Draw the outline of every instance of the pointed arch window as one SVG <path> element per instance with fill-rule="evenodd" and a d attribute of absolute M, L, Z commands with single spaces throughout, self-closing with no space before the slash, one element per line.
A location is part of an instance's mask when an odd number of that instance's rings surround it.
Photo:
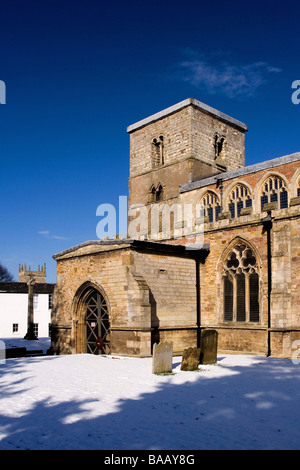
<path fill-rule="evenodd" d="M 260 317 L 259 294 L 259 279 L 257 261 L 251 249 L 245 243 L 238 243 L 231 251 L 225 261 L 223 268 L 223 314 L 224 322 L 259 322 Z"/>
<path fill-rule="evenodd" d="M 159 185 L 156 191 L 156 200 L 157 202 L 163 200 L 163 189 L 162 185 Z"/>
<path fill-rule="evenodd" d="M 204 217 L 207 216 L 209 221 L 210 222 L 214 222 L 218 220 L 218 216 L 221 211 L 221 207 L 219 198 L 215 193 L 211 191 L 207 191 L 203 196 L 201 199 L 200 204 L 202 207 Z"/>
<path fill-rule="evenodd" d="M 152 143 L 152 167 L 155 168 L 164 165 L 164 139 L 163 135 L 159 135 L 158 137 L 153 138 Z"/>
<path fill-rule="evenodd" d="M 262 187 L 261 196 L 261 210 L 263 210 L 264 204 L 274 202 L 278 202 L 278 208 L 282 209 L 288 207 L 288 194 L 285 183 L 284 183 L 283 179 L 276 175 L 271 175 L 273 176 L 268 177 L 264 183 Z"/>
<path fill-rule="evenodd" d="M 225 137 L 220 135 L 216 133 L 214 136 L 214 140 L 215 158 L 216 160 L 220 158 L 224 158 L 225 155 L 226 141 Z"/>
<path fill-rule="evenodd" d="M 164 191 L 163 187 L 161 183 L 159 183 L 156 188 L 153 184 L 151 188 L 150 187 L 149 196 L 149 202 L 158 202 L 163 200 L 164 195 Z"/>
<path fill-rule="evenodd" d="M 237 184 L 230 192 L 228 199 L 228 209 L 231 215 L 232 219 L 240 216 L 241 209 L 248 207 L 252 207 L 252 199 L 250 191 L 246 185 L 242 184 Z"/>

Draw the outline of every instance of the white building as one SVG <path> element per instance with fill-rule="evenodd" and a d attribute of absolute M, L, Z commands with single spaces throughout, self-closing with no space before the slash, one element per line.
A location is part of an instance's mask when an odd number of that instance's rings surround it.
<path fill-rule="evenodd" d="M 28 306 L 28 286 L 26 282 L 0 282 L 0 338 L 24 338 L 27 332 Z M 50 336 L 52 296 L 55 284 L 45 283 L 34 283 L 33 309 L 34 315 L 33 321 L 34 325 L 34 332 L 37 337 L 44 338 Z"/>

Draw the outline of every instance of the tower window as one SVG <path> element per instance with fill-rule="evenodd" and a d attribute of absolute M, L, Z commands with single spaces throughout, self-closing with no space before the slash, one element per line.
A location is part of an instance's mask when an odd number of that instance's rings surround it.
<path fill-rule="evenodd" d="M 159 183 L 157 186 L 158 187 L 152 186 L 149 193 L 149 202 L 158 202 L 163 200 L 164 194 L 164 190 L 162 184 Z"/>
<path fill-rule="evenodd" d="M 153 139 L 152 142 L 152 164 L 153 168 L 158 167 L 164 165 L 164 139 L 163 135 L 159 135 L 158 137 Z"/>
<path fill-rule="evenodd" d="M 226 157 L 225 156 L 225 151 L 226 141 L 224 136 L 220 136 L 217 134 L 215 134 L 214 139 L 215 157 L 215 159 L 222 158 Z"/>
<path fill-rule="evenodd" d="M 163 188 L 160 184 L 158 188 L 157 187 L 156 196 L 156 201 L 161 201 L 163 198 Z"/>

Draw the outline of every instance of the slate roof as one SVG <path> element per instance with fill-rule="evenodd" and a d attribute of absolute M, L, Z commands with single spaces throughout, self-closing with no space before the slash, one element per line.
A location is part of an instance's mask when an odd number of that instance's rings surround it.
<path fill-rule="evenodd" d="M 27 283 L 23 282 L 0 282 L 0 293 L 23 293 L 27 294 L 28 292 L 28 287 Z M 33 288 L 33 292 L 36 294 L 52 294 L 55 286 L 55 284 L 51 283 L 36 283 Z"/>
<path fill-rule="evenodd" d="M 200 179 L 190 183 L 182 185 L 180 188 L 181 193 L 205 187 L 215 183 L 219 180 L 226 181 L 237 177 L 241 177 L 251 173 L 255 173 L 262 170 L 275 168 L 278 166 L 294 162 L 300 160 L 300 152 L 295 152 L 297 153 L 280 157 L 244 167 L 242 168 L 226 172 L 219 173 L 213 176 Z"/>

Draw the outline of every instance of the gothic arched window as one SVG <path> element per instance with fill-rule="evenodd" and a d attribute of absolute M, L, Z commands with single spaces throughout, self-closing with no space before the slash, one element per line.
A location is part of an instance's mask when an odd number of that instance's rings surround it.
<path fill-rule="evenodd" d="M 159 185 L 156 191 L 156 201 L 160 201 L 163 200 L 163 189 L 162 185 Z"/>
<path fill-rule="evenodd" d="M 213 192 L 211 191 L 207 191 L 201 199 L 200 204 L 202 207 L 204 217 L 208 215 L 209 221 L 210 222 L 214 222 L 218 220 L 218 216 L 221 211 L 221 208 L 218 196 Z"/>
<path fill-rule="evenodd" d="M 240 216 L 241 209 L 248 207 L 252 207 L 252 200 L 250 192 L 248 188 L 244 185 L 239 183 L 231 190 L 228 199 L 228 209 L 231 215 L 231 218 L 235 218 Z"/>
<path fill-rule="evenodd" d="M 158 167 L 164 165 L 164 139 L 163 135 L 159 135 L 158 137 L 153 139 L 152 142 L 152 164 L 153 168 Z"/>
<path fill-rule="evenodd" d="M 224 136 L 220 136 L 219 134 L 215 134 L 214 137 L 215 158 L 216 159 L 220 158 L 224 158 L 225 154 L 226 141 Z"/>
<path fill-rule="evenodd" d="M 267 178 L 262 187 L 261 196 L 261 210 L 263 210 L 264 204 L 272 202 L 278 202 L 278 208 L 282 209 L 288 207 L 288 195 L 286 187 L 283 179 L 278 176 L 274 175 Z"/>
<path fill-rule="evenodd" d="M 164 192 L 162 184 L 159 183 L 157 187 L 156 188 L 153 184 L 152 187 L 150 188 L 149 195 L 149 202 L 158 202 L 163 200 L 163 198 Z"/>
<path fill-rule="evenodd" d="M 225 322 L 258 322 L 260 314 L 259 301 L 259 279 L 257 261 L 251 249 L 245 244 L 241 242 L 233 247 L 226 259 L 223 268 L 223 313 Z"/>

